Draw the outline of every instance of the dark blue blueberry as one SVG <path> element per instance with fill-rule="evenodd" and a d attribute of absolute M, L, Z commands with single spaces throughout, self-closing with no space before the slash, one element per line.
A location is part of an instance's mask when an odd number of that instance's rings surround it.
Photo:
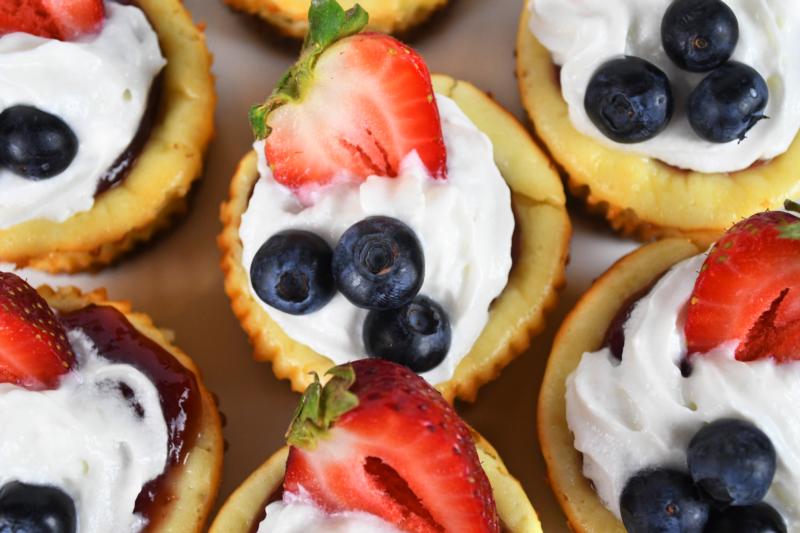
<path fill-rule="evenodd" d="M 71 164 L 78 150 L 78 140 L 75 134 L 63 120 L 56 116 L 31 106 L 18 105 L 5 109 L 0 115 L 0 165 L 7 167 L 20 176 L 34 180 L 49 178 L 59 174 Z"/>
<path fill-rule="evenodd" d="M 774 477 L 776 466 L 776 452 L 768 436 L 752 424 L 741 420 L 725 419 L 708 424 L 695 435 L 689 445 L 687 460 L 690 474 L 694 481 L 717 505 L 752 505 L 761 501 L 768 491 Z"/>
<path fill-rule="evenodd" d="M 584 100 L 585 109 L 592 122 L 609 138 L 620 143 L 637 143 L 653 138 L 667 126 L 673 114 L 673 98 L 668 78 L 658 67 L 640 58 L 628 56 L 607 61 L 596 70 L 589 83 Z"/>
<path fill-rule="evenodd" d="M 667 9 L 661 23 L 661 36 L 664 49 L 673 62 L 681 68 L 693 72 L 708 72 L 728 61 L 733 53 L 739 39 L 739 29 L 737 19 L 732 10 L 722 0 L 674 0 Z"/>
<path fill-rule="evenodd" d="M 702 139 L 717 143 L 726 143 L 737 139 L 741 141 L 745 139 L 747 132 L 761 120 L 766 118 L 763 113 L 769 98 L 769 90 L 766 82 L 760 74 L 749 66 L 731 61 L 710 73 L 689 95 L 688 115 L 691 126 Z"/>
<path fill-rule="evenodd" d="M 711 517 L 704 533 L 788 533 L 784 520 L 776 510 L 770 506 L 762 503 L 757 505 L 740 507 L 732 506 L 722 511 L 712 512 Z"/>
<path fill-rule="evenodd" d="M 342 236 L 334 251 L 333 272 L 338 289 L 356 306 L 376 310 L 397 309 L 412 301 L 419 291 L 423 283 L 425 270 L 424 256 L 421 244 L 413 230 L 401 221 L 388 217 L 374 215 L 351 226 Z"/>
<path fill-rule="evenodd" d="M 10 482 L 0 489 L 0 533 L 75 533 L 77 529 L 76 512 L 72 499 L 62 491 L 54 487 L 30 485 L 19 482 Z"/>
<path fill-rule="evenodd" d="M 438 366 L 446 356 L 451 344 L 451 330 L 448 316 L 441 306 L 429 298 L 419 295 L 409 304 L 399 309 L 389 310 L 373 310 L 368 314 L 363 327 L 363 339 L 367 354 L 372 357 L 382 358 L 406 366 L 412 370 L 419 373 L 428 371 Z"/>
<path fill-rule="evenodd" d="M 295 315 L 309 314 L 325 306 L 335 295 L 335 286 L 331 269 L 332 251 L 329 245 L 320 237 L 307 231 L 288 230 L 276 234 L 264 243 L 256 254 L 250 268 L 251 281 L 256 294 L 267 304 L 281 311 Z"/>
<path fill-rule="evenodd" d="M 631 478 L 624 489 L 620 501 L 622 521 L 628 533 L 702 533 L 708 519 L 710 509 L 708 504 L 702 501 L 689 476 L 681 472 L 665 469 L 643 471 Z"/>

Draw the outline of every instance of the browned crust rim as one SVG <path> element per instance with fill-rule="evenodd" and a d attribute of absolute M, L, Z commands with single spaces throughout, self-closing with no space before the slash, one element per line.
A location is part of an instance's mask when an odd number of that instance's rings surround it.
<path fill-rule="evenodd" d="M 160 112 L 149 137 L 134 167 L 123 182 L 98 197 L 92 209 L 75 215 L 61 223 L 45 220 L 32 220 L 0 231 L 0 260 L 51 272 L 73 272 L 100 268 L 107 265 L 172 222 L 174 216 L 185 211 L 187 193 L 202 171 L 204 153 L 213 133 L 213 115 L 216 99 L 213 79 L 210 69 L 212 60 L 205 43 L 205 36 L 193 23 L 190 15 L 180 0 L 138 0 L 138 4 L 146 13 L 158 35 L 162 51 L 168 61 L 163 73 Z"/>
<path fill-rule="evenodd" d="M 248 533 L 253 526 L 253 522 L 263 511 L 263 504 L 266 498 L 280 487 L 284 476 L 288 448 L 284 447 L 273 455 L 246 479 L 228 499 L 222 507 L 211 526 L 209 533 Z M 542 533 L 541 525 L 534 509 L 518 481 L 509 473 L 495 449 L 479 434 L 473 430 L 473 436 L 481 463 L 491 483 L 501 520 L 511 533 Z"/>
<path fill-rule="evenodd" d="M 755 213 L 782 207 L 784 199 L 798 196 L 800 188 L 800 134 L 785 154 L 767 163 L 729 174 L 709 174 L 684 171 L 670 167 L 654 159 L 609 148 L 578 133 L 571 124 L 566 103 L 561 96 L 560 84 L 549 53 L 536 39 L 529 29 L 530 15 L 527 0 L 523 4 L 517 39 L 517 76 L 522 100 L 539 139 L 559 165 L 571 194 L 584 202 L 589 211 L 604 216 L 616 231 L 646 241 L 657 238 L 678 237 L 688 238 L 706 248 L 733 224 Z"/>
<path fill-rule="evenodd" d="M 402 33 L 424 22 L 447 4 L 448 0 L 406 0 L 402 2 L 402 7 L 397 5 L 389 6 L 381 5 L 386 0 L 361 0 L 361 4 L 370 14 L 369 29 L 386 33 Z M 233 8 L 261 18 L 275 28 L 283 35 L 298 39 L 303 39 L 308 29 L 307 14 L 309 2 L 303 3 L 296 0 L 224 0 L 226 4 Z M 347 2 L 341 2 L 347 7 Z M 303 4 L 300 10 L 298 4 Z"/>
<path fill-rule="evenodd" d="M 648 286 L 663 273 L 680 261 L 700 253 L 703 249 L 684 239 L 666 239 L 642 247 L 618 261 L 592 285 L 565 319 L 556 336 L 543 381 L 538 404 L 538 432 L 552 490 L 568 518 L 571 528 L 577 533 L 624 533 L 625 529 L 617 518 L 605 508 L 582 472 L 582 460 L 573 445 L 573 436 L 566 423 L 566 377 L 575 370 L 583 353 L 597 350 L 602 343 L 607 330 L 623 302 Z"/>
<path fill-rule="evenodd" d="M 63 312 L 80 309 L 92 304 L 113 307 L 120 311 L 137 330 L 164 348 L 184 366 L 195 374 L 202 401 L 202 418 L 200 422 L 201 431 L 194 446 L 189 452 L 179 474 L 174 492 L 176 496 L 169 504 L 169 510 L 160 523 L 159 531 L 181 533 L 199 533 L 203 531 L 216 498 L 221 479 L 223 454 L 223 442 L 221 422 L 216 403 L 213 397 L 203 384 L 200 371 L 190 357 L 171 342 L 172 333 L 156 327 L 148 315 L 133 311 L 129 302 L 108 300 L 106 290 L 100 289 L 86 294 L 74 287 L 63 287 L 55 290 L 45 285 L 36 289 L 54 309 Z"/>
<path fill-rule="evenodd" d="M 436 74 L 434 81 L 437 92 L 453 97 L 478 126 L 489 135 L 495 145 L 496 160 L 512 191 L 512 202 L 520 236 L 520 250 L 505 290 L 492 305 L 489 322 L 470 352 L 459 364 L 452 379 L 436 386 L 450 402 L 456 397 L 473 401 L 481 385 L 495 378 L 508 363 L 528 348 L 532 337 L 544 329 L 546 313 L 556 306 L 559 289 L 565 284 L 565 271 L 571 228 L 564 204 L 563 189 L 549 162 L 514 118 L 471 84 Z M 232 181 L 229 198 L 221 207 L 223 230 L 218 239 L 222 255 L 221 266 L 225 276 L 225 288 L 234 312 L 253 344 L 255 359 L 272 362 L 274 374 L 281 379 L 289 379 L 294 390 L 301 391 L 309 384 L 311 371 L 322 374 L 334 364 L 331 360 L 292 340 L 273 322 L 251 295 L 248 277 L 242 265 L 242 246 L 238 233 L 241 217 L 245 211 L 254 185 L 258 178 L 254 155 L 251 151 L 241 162 Z"/>

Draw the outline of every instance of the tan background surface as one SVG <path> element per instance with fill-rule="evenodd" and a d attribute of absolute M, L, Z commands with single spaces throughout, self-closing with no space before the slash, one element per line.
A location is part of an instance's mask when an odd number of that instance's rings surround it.
<path fill-rule="evenodd" d="M 245 114 L 250 105 L 264 98 L 298 52 L 298 44 L 277 38 L 269 28 L 252 18 L 232 12 L 217 0 L 184 0 L 197 22 L 207 24 L 208 42 L 215 59 L 219 105 L 217 111 L 217 134 L 208 155 L 206 175 L 195 191 L 190 215 L 156 242 L 124 260 L 120 265 L 96 275 L 48 276 L 24 270 L 23 275 L 33 283 L 72 284 L 85 288 L 108 287 L 111 297 L 132 300 L 136 309 L 149 313 L 159 326 L 175 330 L 178 344 L 192 356 L 203 371 L 207 386 L 221 397 L 221 408 L 227 419 L 225 433 L 228 445 L 220 502 L 265 458 L 282 445 L 282 437 L 297 399 L 286 383 L 275 380 L 268 365 L 255 363 L 250 358 L 250 348 L 229 307 L 223 288 L 215 237 L 219 230 L 218 212 L 235 165 L 252 141 Z M 541 516 L 546 532 L 567 532 L 563 514 L 548 489 L 535 432 L 535 404 L 552 337 L 558 324 L 593 279 L 603 272 L 612 261 L 635 246 L 610 234 L 600 220 L 584 218 L 571 206 L 576 228 L 566 290 L 545 334 L 535 339 L 532 349 L 507 368 L 500 379 L 481 389 L 476 405 L 459 405 L 460 413 L 498 449 L 511 472 L 520 479 Z M 524 118 L 516 86 L 513 52 L 521 0 L 453 0 L 451 5 L 406 40 L 421 51 L 432 70 L 469 80 L 488 91 L 519 118 Z"/>

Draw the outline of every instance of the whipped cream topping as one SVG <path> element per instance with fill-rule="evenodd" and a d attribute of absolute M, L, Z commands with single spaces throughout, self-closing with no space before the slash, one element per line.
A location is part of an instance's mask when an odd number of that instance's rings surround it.
<path fill-rule="evenodd" d="M 725 344 L 707 354 L 692 356 L 692 374 L 687 378 L 682 377 L 680 365 L 687 351 L 684 330 L 685 311 L 706 254 L 702 254 L 675 265 L 634 308 L 624 328 L 625 343 L 621 362 L 615 359 L 608 348 L 584 354 L 578 368 L 567 379 L 567 422 L 575 437 L 575 448 L 583 454 L 583 473 L 593 482 L 601 500 L 616 516 L 620 516 L 619 498 L 628 480 L 639 471 L 647 468 L 670 467 L 687 471 L 686 456 L 689 441 L 706 424 L 725 417 L 751 421 L 769 436 L 777 452 L 777 470 L 773 484 L 765 500 L 781 513 L 791 532 L 800 531 L 800 450 L 800 418 L 793 406 L 800 405 L 800 363 L 776 364 L 772 359 L 746 363 L 735 360 L 736 342 Z"/>
<path fill-rule="evenodd" d="M 315 532 L 338 533 L 403 533 L 399 529 L 377 516 L 362 512 L 352 511 L 329 514 L 315 505 L 308 495 L 297 495 L 286 493 L 281 501 L 273 502 L 266 507 L 266 517 L 259 525 L 256 533 L 300 533 Z"/>
<path fill-rule="evenodd" d="M 343 233 L 353 224 L 369 216 L 382 215 L 394 217 L 408 224 L 416 233 L 422 243 L 426 265 L 425 280 L 420 293 L 432 298 L 444 307 L 449 316 L 452 332 L 451 348 L 445 360 L 436 368 L 420 375 L 434 385 L 451 378 L 459 362 L 470 350 L 488 320 L 489 305 L 505 288 L 511 266 L 511 245 L 514 223 L 509 190 L 494 161 L 492 143 L 449 98 L 437 95 L 448 159 L 448 180 L 433 180 L 415 151 L 406 157 L 396 178 L 372 176 L 359 185 L 340 182 L 316 192 L 316 203 L 306 207 L 287 189 L 274 180 L 266 159 L 263 141 L 254 145 L 258 154 L 260 176 L 241 224 L 240 236 L 243 246 L 243 265 L 248 273 L 255 254 L 268 238 L 284 229 L 300 229 L 315 232 L 334 247 Z M 269 315 L 290 337 L 341 364 L 366 356 L 362 338 L 362 325 L 369 311 L 355 307 L 340 292 L 324 307 L 312 315 L 294 316 L 277 310 L 260 301 L 251 286 L 251 293 Z"/>
<path fill-rule="evenodd" d="M 757 70 L 768 83 L 770 94 L 765 113 L 770 118 L 759 123 L 749 131 L 745 141 L 720 144 L 704 141 L 693 132 L 686 115 L 686 104 L 689 93 L 706 75 L 684 72 L 670 60 L 662 48 L 660 26 L 670 0 L 529 0 L 531 32 L 552 54 L 554 63 L 560 66 L 562 94 L 569 107 L 570 120 L 578 131 L 614 148 L 658 159 L 677 167 L 703 172 L 729 172 L 745 169 L 759 160 L 774 158 L 787 150 L 800 128 L 800 59 L 796 52 L 800 47 L 800 5 L 794 0 L 725 0 L 738 19 L 740 37 L 732 59 L 746 64 Z M 669 76 L 675 101 L 675 112 L 669 126 L 653 139 L 637 144 L 616 144 L 593 125 L 584 108 L 584 97 L 590 78 L 599 66 L 608 60 L 623 55 L 638 56 L 655 64 Z"/>
<path fill-rule="evenodd" d="M 91 209 L 99 179 L 114 163 L 134 138 L 146 109 L 150 88 L 156 76 L 166 63 L 160 52 L 157 35 L 139 8 L 106 1 L 106 16 L 101 33 L 70 42 L 64 42 L 23 33 L 13 33 L 0 37 L 0 110 L 16 105 L 30 105 L 60 117 L 75 133 L 79 142 L 77 154 L 69 167 L 55 177 L 39 181 L 27 180 L 0 166 L 0 230 L 35 218 L 62 222 L 77 213 Z"/>
<path fill-rule="evenodd" d="M 112 363 L 101 356 L 90 339 L 80 330 L 68 331 L 68 337 L 78 360 L 78 368 L 63 377 L 58 390 L 32 391 L 9 384 L 0 384 L 0 426 L 4 434 L 0 442 L 0 487 L 11 481 L 59 487 L 74 500 L 80 533 L 140 532 L 146 523 L 145 518 L 134 513 L 135 502 L 144 485 L 162 473 L 166 465 L 168 436 L 157 388 L 145 375 L 130 365 Z M 118 387 L 123 382 L 133 393 L 140 410 L 123 397 Z"/>

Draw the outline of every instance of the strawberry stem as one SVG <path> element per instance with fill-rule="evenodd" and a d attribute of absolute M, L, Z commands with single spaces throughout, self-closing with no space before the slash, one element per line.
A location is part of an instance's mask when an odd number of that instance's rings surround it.
<path fill-rule="evenodd" d="M 322 386 L 318 375 L 314 372 L 314 382 L 307 389 L 303 395 L 294 415 L 293 420 L 286 434 L 287 442 L 292 446 L 310 450 L 314 449 L 318 440 L 325 437 L 326 433 L 339 417 L 358 406 L 359 402 L 357 396 L 349 391 L 350 387 L 355 383 L 356 376 L 352 365 L 340 365 L 329 370 L 326 375 L 332 376 L 326 384 Z"/>
<path fill-rule="evenodd" d="M 358 4 L 346 11 L 334 0 L 312 0 L 308 15 L 309 28 L 299 60 L 283 76 L 265 103 L 254 105 L 249 112 L 249 119 L 256 139 L 260 140 L 269 136 L 271 129 L 267 123 L 267 119 L 270 113 L 285 104 L 302 100 L 306 88 L 310 86 L 313 76 L 313 70 L 320 55 L 328 48 L 339 40 L 358 33 L 367 25 L 369 17 L 368 13 Z"/>

